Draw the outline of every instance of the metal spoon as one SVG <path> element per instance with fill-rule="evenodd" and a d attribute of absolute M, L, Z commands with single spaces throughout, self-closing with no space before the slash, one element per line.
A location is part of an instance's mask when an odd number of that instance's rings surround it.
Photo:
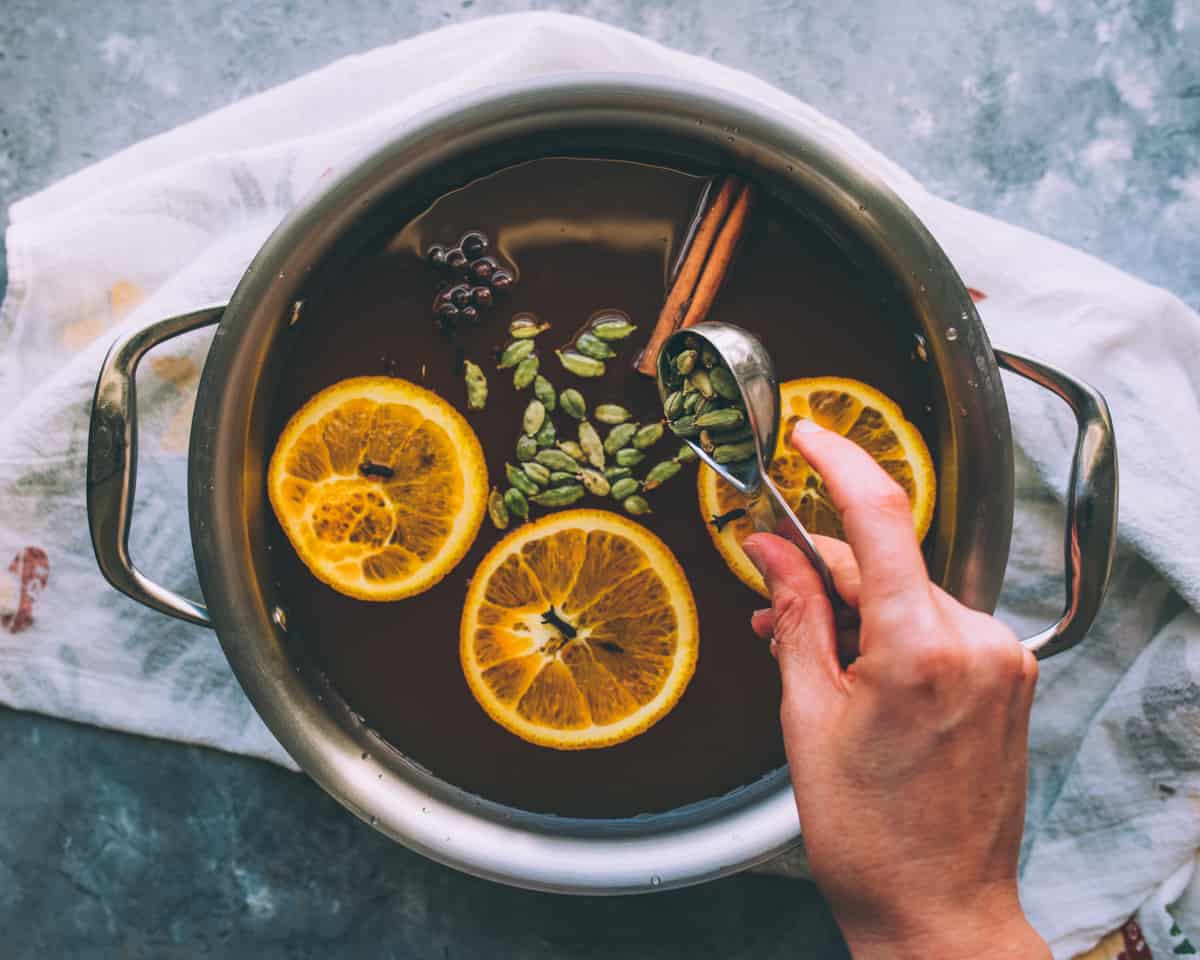
<path fill-rule="evenodd" d="M 807 532 L 769 476 L 769 467 L 776 448 L 781 406 L 779 387 L 769 355 L 759 340 L 746 330 L 731 324 L 716 322 L 703 322 L 670 335 L 660 351 L 657 363 L 657 381 L 660 397 L 664 402 L 670 391 L 667 382 L 675 356 L 682 351 L 688 338 L 697 338 L 710 346 L 730 372 L 740 392 L 755 442 L 756 457 L 728 464 L 719 464 L 695 441 L 685 438 L 685 442 L 721 477 L 749 498 L 747 512 L 758 531 L 782 534 L 801 549 L 821 578 L 836 612 L 845 609 L 845 604 L 836 591 L 830 571 Z"/>

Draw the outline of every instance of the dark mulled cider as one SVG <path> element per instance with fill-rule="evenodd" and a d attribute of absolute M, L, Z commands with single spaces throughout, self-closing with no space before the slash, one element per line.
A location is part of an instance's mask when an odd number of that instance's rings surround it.
<path fill-rule="evenodd" d="M 622 160 L 548 158 L 508 167 L 450 192 L 350 266 L 335 288 L 305 307 L 282 383 L 270 442 L 312 395 L 348 377 L 399 377 L 437 393 L 461 412 L 482 443 L 490 487 L 502 493 L 532 389 L 513 389 L 514 367 L 496 369 L 514 316 L 550 326 L 536 336 L 540 372 L 558 392 L 575 387 L 592 411 L 604 403 L 624 407 L 640 425 L 664 420 L 654 381 L 633 366 L 654 328 L 710 179 L 682 170 Z M 778 716 L 780 689 L 776 664 L 748 626 L 751 612 L 767 602 L 733 575 L 709 534 L 697 503 L 697 464 L 692 461 L 644 497 L 651 511 L 633 516 L 613 497 L 588 494 L 568 508 L 612 511 L 658 534 L 682 566 L 695 599 L 700 641 L 694 675 L 674 708 L 637 737 L 600 749 L 557 750 L 527 742 L 495 722 L 473 697 L 460 664 L 459 627 L 470 579 L 488 552 L 522 523 L 515 515 L 502 532 L 486 516 L 470 549 L 444 579 L 423 593 L 395 602 L 366 602 L 338 592 L 313 577 L 277 526 L 271 526 L 273 573 L 288 610 L 289 634 L 355 712 L 406 756 L 454 786 L 527 811 L 605 819 L 659 812 L 711 798 L 755 781 L 785 763 Z M 874 288 L 868 276 L 822 229 L 760 190 L 707 318 L 739 324 L 760 336 L 781 379 L 836 375 L 864 381 L 891 397 L 933 446 L 932 388 L 924 365 L 913 358 L 913 318 Z M 628 318 L 637 330 L 613 346 L 602 376 L 582 377 L 565 369 L 557 356 L 598 315 Z M 487 250 L 464 252 L 488 263 L 467 281 L 427 255 L 433 245 L 455 254 L 469 232 L 486 237 Z M 484 408 L 468 410 L 464 362 L 476 363 L 489 381 Z M 635 476 L 678 450 L 681 442 L 668 431 L 647 453 Z M 559 407 L 546 415 L 560 438 L 575 439 L 578 423 Z M 530 521 L 554 514 L 556 507 L 529 504 Z"/>

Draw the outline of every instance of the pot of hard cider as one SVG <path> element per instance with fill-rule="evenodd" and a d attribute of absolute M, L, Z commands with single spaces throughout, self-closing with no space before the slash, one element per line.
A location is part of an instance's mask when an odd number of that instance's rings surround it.
<path fill-rule="evenodd" d="M 779 746 L 761 776 L 701 799 L 664 787 L 668 807 L 638 814 L 636 803 L 607 816 L 601 803 L 547 810 L 474 780 L 470 763 L 448 777 L 437 760 L 437 723 L 423 752 L 403 746 L 418 718 L 380 735 L 339 681 L 305 655 L 302 635 L 331 631 L 306 617 L 303 598 L 288 595 L 272 572 L 273 521 L 263 482 L 278 426 L 280 396 L 295 409 L 295 383 L 350 363 L 328 348 L 303 371 L 296 363 L 310 306 L 328 295 L 346 310 L 355 309 L 356 264 L 438 199 L 490 174 L 541 158 L 615 159 L 679 169 L 736 170 L 852 265 L 892 316 L 924 345 L 918 413 L 934 456 L 939 500 L 924 548 L 931 578 L 973 609 L 994 611 L 1008 556 L 1014 505 L 1012 436 L 1000 369 L 1008 369 L 1054 392 L 1073 410 L 1078 427 L 1066 518 L 1066 608 L 1060 620 L 1024 643 L 1043 657 L 1077 644 L 1097 612 L 1109 574 L 1115 539 L 1117 472 L 1112 425 L 1103 399 L 1086 385 L 1033 360 L 993 350 L 962 280 L 920 220 L 883 183 L 792 117 L 724 93 L 655 77 L 609 75 L 548 79 L 474 94 L 415 118 L 329 179 L 278 227 L 249 267 L 229 303 L 159 322 L 114 344 L 100 375 L 91 426 L 87 493 L 92 537 L 100 567 L 114 587 L 166 614 L 213 627 L 236 676 L 270 729 L 301 767 L 348 809 L 394 839 L 445 864 L 500 882 L 556 892 L 617 894 L 667 889 L 719 877 L 768 859 L 798 843 L 801 832 Z M 156 583 L 134 566 L 127 549 L 136 465 L 135 367 L 145 352 L 180 333 L 216 323 L 195 407 L 188 464 L 192 545 L 205 603 L 187 599 Z M 627 766 L 593 751 L 553 759 L 562 780 L 585 779 L 606 762 L 605 784 L 655 775 L 652 764 Z M 802 346 L 803 309 L 765 311 L 777 367 Z M 564 205 L 588 190 L 586 181 L 561 190 Z M 880 372 L 903 393 L 908 372 Z M 683 705 L 677 725 L 703 722 Z M 353 319 L 343 311 L 333 325 L 350 332 Z M 701 658 L 723 656 L 712 639 Z M 711 602 L 701 595 L 702 622 Z M 353 646 L 350 630 L 336 642 Z M 509 253 L 523 241 L 513 233 Z"/>

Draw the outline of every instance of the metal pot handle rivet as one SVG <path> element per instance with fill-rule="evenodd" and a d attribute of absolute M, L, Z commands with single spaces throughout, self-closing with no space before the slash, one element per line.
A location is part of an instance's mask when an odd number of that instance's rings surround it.
<path fill-rule="evenodd" d="M 89 432 L 87 478 L 87 513 L 93 548 L 102 574 L 118 591 L 158 611 L 202 626 L 212 626 L 205 606 L 182 596 L 147 578 L 133 563 L 127 547 L 136 485 L 137 447 L 137 422 L 135 376 L 140 359 L 151 349 L 176 336 L 219 321 L 225 308 L 222 304 L 173 317 L 131 333 L 116 341 L 108 351 L 99 376 L 93 403 Z"/>
<path fill-rule="evenodd" d="M 1108 584 L 1116 545 L 1118 506 L 1118 469 L 1114 429 L 1106 401 L 1095 389 L 1057 369 L 1022 356 L 995 349 L 997 365 L 1048 389 L 1068 404 L 1076 418 L 1077 435 L 1066 501 L 1065 563 L 1066 601 L 1063 614 L 1054 624 L 1021 642 L 1041 659 L 1063 652 L 1079 642 L 1094 621 Z"/>

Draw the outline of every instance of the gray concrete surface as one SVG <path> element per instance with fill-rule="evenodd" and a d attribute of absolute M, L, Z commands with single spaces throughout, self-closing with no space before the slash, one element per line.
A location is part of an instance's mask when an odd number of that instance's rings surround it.
<path fill-rule="evenodd" d="M 765 76 L 852 127 L 942 195 L 1076 245 L 1200 304 L 1200 5 L 1196 0 L 1006 0 L 947 4 L 896 0 L 820 3 L 809 0 L 623 0 L 402 2 L 255 0 L 184 4 L 138 0 L 2 0 L 0 8 L 0 196 L 3 206 L 133 142 L 348 54 L 455 21 L 535 6 L 586 14 Z M 503 889 L 447 871 L 391 844 L 348 816 L 304 778 L 251 761 L 0 710 L 0 955 L 13 958 L 82 957 L 836 957 L 846 955 L 825 906 L 811 888 L 782 880 L 743 876 L 687 891 L 646 898 L 599 900 L 564 899 Z"/>

